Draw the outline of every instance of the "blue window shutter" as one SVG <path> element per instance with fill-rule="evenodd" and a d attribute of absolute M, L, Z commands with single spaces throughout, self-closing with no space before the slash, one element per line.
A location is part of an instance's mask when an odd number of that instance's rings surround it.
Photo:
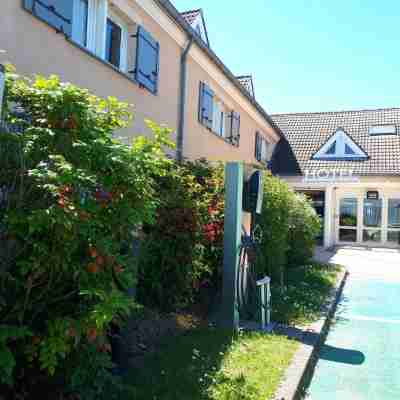
<path fill-rule="evenodd" d="M 137 34 L 136 63 L 135 74 L 135 78 L 139 84 L 141 84 L 151 92 L 156 94 L 158 90 L 159 68 L 159 57 L 160 47 L 158 42 L 141 26 L 139 26 Z"/>
<path fill-rule="evenodd" d="M 213 121 L 213 112 L 214 96 L 214 92 L 204 83 L 200 81 L 200 86 L 199 109 L 199 122 L 206 126 L 207 128 L 212 129 Z"/>
<path fill-rule="evenodd" d="M 64 33 L 67 37 L 71 37 L 72 33 L 73 7 L 73 0 L 24 0 L 24 7 L 34 15 L 54 28 L 59 32 Z"/>
<path fill-rule="evenodd" d="M 230 140 L 233 145 L 238 146 L 239 146 L 240 138 L 240 114 L 234 111 L 232 111 L 230 116 L 231 122 L 231 131 Z"/>
<path fill-rule="evenodd" d="M 259 132 L 256 132 L 255 152 L 255 157 L 257 161 L 261 161 L 261 145 L 262 147 L 261 139 L 262 141 L 261 136 Z"/>
<path fill-rule="evenodd" d="M 200 82 L 199 87 L 199 100 L 198 119 L 201 124 L 205 123 L 203 121 L 204 112 L 203 108 L 204 90 L 204 83 L 202 82 Z"/>

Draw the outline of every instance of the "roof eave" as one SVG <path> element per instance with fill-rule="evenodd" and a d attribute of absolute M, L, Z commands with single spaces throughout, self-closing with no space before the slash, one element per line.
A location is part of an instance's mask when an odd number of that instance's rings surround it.
<path fill-rule="evenodd" d="M 208 47 L 187 22 L 169 0 L 155 0 L 175 21 L 193 40 L 221 70 L 240 92 L 245 97 L 276 132 L 280 138 L 284 138 L 283 132 L 258 102 L 254 99 L 251 96 L 236 78 L 234 75 L 225 65 L 212 50 Z"/>

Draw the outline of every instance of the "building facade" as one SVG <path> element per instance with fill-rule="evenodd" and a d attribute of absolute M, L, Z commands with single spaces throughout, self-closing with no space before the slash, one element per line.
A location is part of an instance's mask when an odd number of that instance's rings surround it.
<path fill-rule="evenodd" d="M 323 230 L 322 237 L 325 248 L 337 245 L 358 245 L 376 247 L 400 248 L 400 109 L 380 109 L 374 110 L 273 115 L 274 121 L 280 126 L 285 138 L 281 140 L 276 148 L 272 162 L 272 171 L 288 182 L 294 189 L 307 195 L 312 199 L 316 210 L 323 220 Z"/>
<path fill-rule="evenodd" d="M 134 135 L 149 134 L 144 120 L 149 119 L 171 128 L 177 145 L 176 157 L 194 159 L 205 157 L 210 160 L 257 162 L 264 164 L 270 159 L 275 145 L 280 139 L 280 130 L 256 100 L 252 83 L 247 77 L 236 78 L 211 49 L 203 14 L 201 10 L 179 13 L 168 0 L 3 0 L 0 18 L 0 63 L 9 62 L 16 67 L 18 73 L 29 76 L 40 74 L 47 76 L 53 74 L 59 75 L 63 81 L 68 81 L 86 88 L 101 97 L 114 96 L 121 100 L 133 105 L 135 119 L 133 127 L 117 134 L 128 144 Z"/>

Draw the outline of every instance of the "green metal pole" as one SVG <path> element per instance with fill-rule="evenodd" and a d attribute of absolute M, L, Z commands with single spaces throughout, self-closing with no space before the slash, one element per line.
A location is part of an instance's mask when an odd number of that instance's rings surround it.
<path fill-rule="evenodd" d="M 239 265 L 239 257 L 241 238 L 242 214 L 243 178 L 243 163 L 231 162 L 226 165 L 225 172 L 225 210 L 224 233 L 224 253 L 223 276 L 222 305 L 220 323 L 222 327 L 235 330 L 239 329 L 239 317 L 237 301 L 237 285 L 236 278 Z"/>

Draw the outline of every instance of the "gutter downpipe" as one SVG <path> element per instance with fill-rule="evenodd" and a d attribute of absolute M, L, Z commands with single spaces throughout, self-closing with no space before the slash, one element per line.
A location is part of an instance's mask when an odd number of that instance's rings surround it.
<path fill-rule="evenodd" d="M 178 119 L 177 142 L 177 151 L 176 153 L 177 161 L 180 162 L 183 160 L 183 145 L 185 122 L 186 101 L 187 81 L 187 57 L 193 43 L 193 36 L 190 36 L 186 46 L 181 56 L 180 82 L 179 104 Z"/>

